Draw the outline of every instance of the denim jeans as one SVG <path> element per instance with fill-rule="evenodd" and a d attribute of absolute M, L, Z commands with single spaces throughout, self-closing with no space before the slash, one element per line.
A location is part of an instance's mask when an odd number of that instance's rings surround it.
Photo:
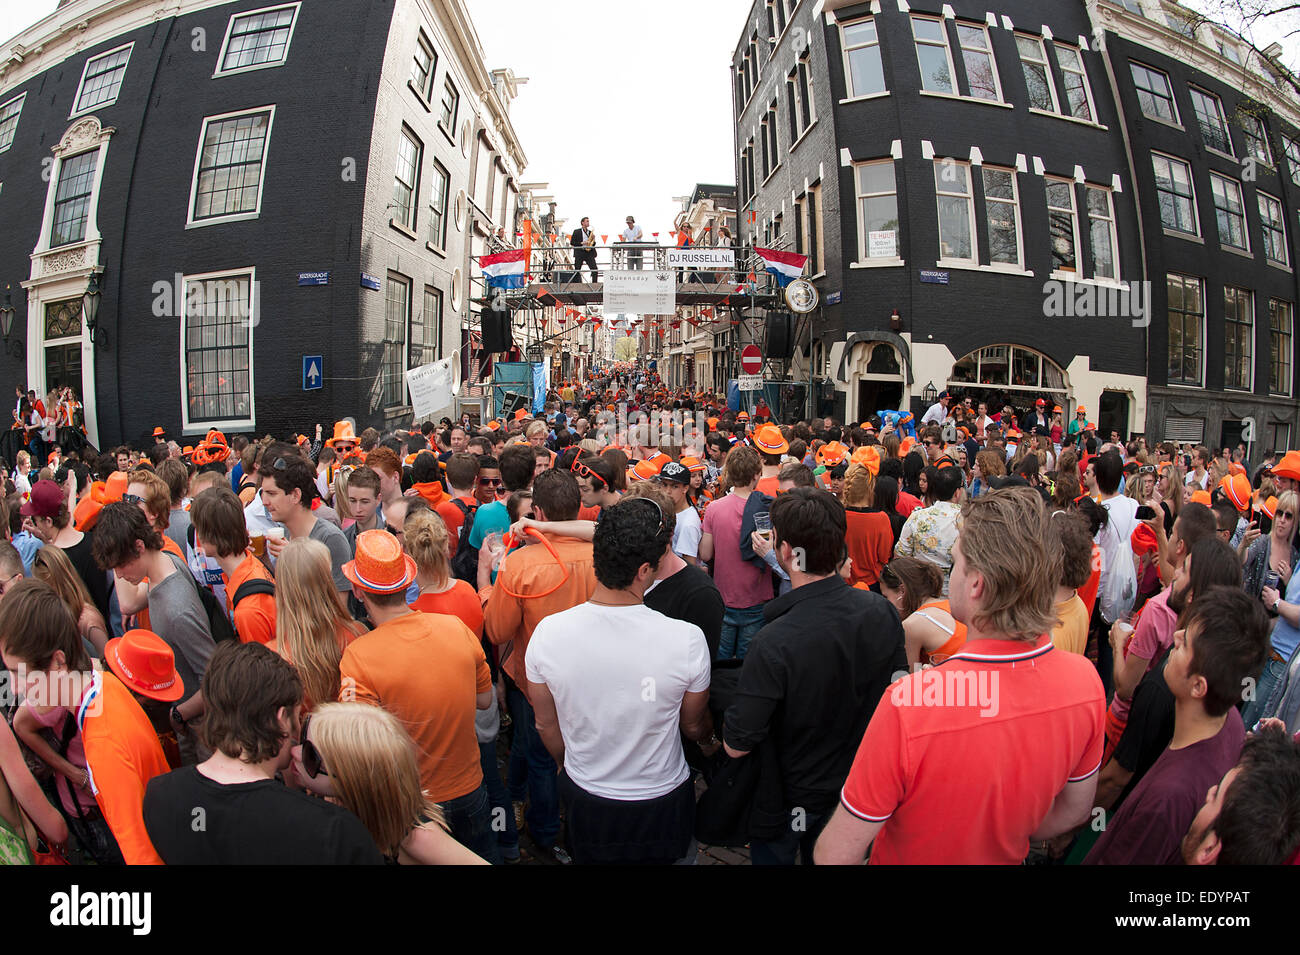
<path fill-rule="evenodd" d="M 484 781 L 488 796 L 492 823 L 503 859 L 514 861 L 518 856 L 519 838 L 510 797 L 503 782 L 497 765 L 496 748 L 496 740 L 479 744 Z"/>
<path fill-rule="evenodd" d="M 512 681 L 507 683 L 507 703 L 514 733 L 512 742 L 511 767 L 517 758 L 527 763 L 526 779 L 529 798 L 525 818 L 530 836 L 540 849 L 548 850 L 555 845 L 560 826 L 557 778 L 558 769 L 536 729 L 534 710 L 521 690 Z"/>
<path fill-rule="evenodd" d="M 1270 645 L 1270 657 L 1266 662 L 1255 688 L 1255 698 L 1246 705 L 1242 712 L 1243 723 L 1248 732 L 1259 719 L 1273 715 L 1281 701 L 1282 693 L 1285 687 L 1287 664 L 1271 657 Z"/>
<path fill-rule="evenodd" d="M 481 783 L 478 788 L 463 796 L 443 802 L 441 806 L 448 827 L 453 837 L 463 845 L 476 853 L 491 864 L 500 864 L 501 859 L 496 836 L 491 827 L 491 807 L 486 786 Z"/>
<path fill-rule="evenodd" d="M 828 818 L 828 813 L 802 815 L 799 819 L 799 829 L 794 828 L 795 815 L 791 814 L 791 827 L 778 839 L 771 841 L 751 840 L 751 865 L 794 866 L 797 852 L 801 854 L 801 865 L 813 865 L 813 850 L 818 836 Z"/>
<path fill-rule="evenodd" d="M 734 658 L 741 659 L 745 657 L 751 638 L 764 626 L 763 605 L 759 604 L 753 607 L 740 609 L 728 607 L 724 608 L 724 615 L 718 652 L 718 660 Z"/>

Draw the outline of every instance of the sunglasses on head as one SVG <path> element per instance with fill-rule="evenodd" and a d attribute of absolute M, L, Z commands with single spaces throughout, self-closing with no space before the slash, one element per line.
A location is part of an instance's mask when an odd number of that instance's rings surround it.
<path fill-rule="evenodd" d="M 126 503 L 139 505 L 144 503 L 144 500 L 141 496 L 132 494 L 122 494 L 122 501 Z"/>
<path fill-rule="evenodd" d="M 316 778 L 320 775 L 331 775 L 325 770 L 320 753 L 308 737 L 308 730 L 311 718 L 310 714 L 303 720 L 300 739 L 301 755 L 301 763 L 310 778 Z"/>

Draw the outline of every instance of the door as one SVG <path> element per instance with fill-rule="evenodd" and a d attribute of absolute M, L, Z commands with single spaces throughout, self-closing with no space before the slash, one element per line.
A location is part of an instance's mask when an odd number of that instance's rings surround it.
<path fill-rule="evenodd" d="M 903 386 L 901 381 L 889 381 L 861 380 L 858 385 L 858 395 L 857 416 L 859 421 L 864 420 L 882 410 L 897 410 L 903 399 Z"/>
<path fill-rule="evenodd" d="M 81 348 L 80 341 L 50 345 L 45 347 L 45 384 L 46 390 L 69 386 L 80 396 L 82 388 Z"/>
<path fill-rule="evenodd" d="M 1127 441 L 1129 437 L 1129 397 L 1127 393 L 1112 391 L 1103 391 L 1100 398 L 1098 425 L 1098 437 L 1103 441 L 1108 440 L 1112 431 L 1118 432 L 1121 441 Z"/>

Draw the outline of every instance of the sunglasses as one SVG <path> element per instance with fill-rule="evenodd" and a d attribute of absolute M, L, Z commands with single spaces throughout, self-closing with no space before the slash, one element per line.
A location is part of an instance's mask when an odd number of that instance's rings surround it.
<path fill-rule="evenodd" d="M 1294 512 L 1286 511 L 1280 511 L 1276 513 L 1276 518 L 1281 519 L 1294 520 L 1295 516 Z"/>
<path fill-rule="evenodd" d="M 126 503 L 139 505 L 144 503 L 144 499 L 140 496 L 132 494 L 122 494 L 122 501 Z"/>
<path fill-rule="evenodd" d="M 1143 465 L 1138 468 L 1137 473 L 1140 474 L 1154 474 L 1156 469 L 1154 465 Z"/>
<path fill-rule="evenodd" d="M 321 775 L 331 775 L 325 770 L 320 753 L 308 737 L 308 730 L 311 718 L 310 714 L 303 720 L 300 739 L 301 755 L 301 761 L 303 768 L 307 773 L 309 777 L 314 779 Z"/>
<path fill-rule="evenodd" d="M 490 479 L 486 478 L 479 478 L 479 484 L 484 486 L 493 487 L 498 487 L 503 485 L 503 479 L 499 478 Z"/>
<path fill-rule="evenodd" d="M 605 480 L 599 475 L 587 466 L 580 463 L 576 457 L 570 470 L 592 481 L 598 482 L 603 489 L 606 485 Z"/>

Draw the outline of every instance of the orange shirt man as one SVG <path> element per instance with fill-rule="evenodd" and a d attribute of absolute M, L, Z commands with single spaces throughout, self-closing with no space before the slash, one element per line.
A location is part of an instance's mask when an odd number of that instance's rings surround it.
<path fill-rule="evenodd" d="M 223 484 L 200 491 L 191 504 L 190 515 L 195 535 L 195 546 L 217 561 L 222 571 L 227 608 L 241 641 L 269 644 L 274 640 L 276 629 L 276 609 L 271 575 L 251 549 L 241 502 L 231 489 Z M 246 593 L 236 606 L 234 599 L 239 589 L 250 581 L 265 581 L 258 593 Z"/>

